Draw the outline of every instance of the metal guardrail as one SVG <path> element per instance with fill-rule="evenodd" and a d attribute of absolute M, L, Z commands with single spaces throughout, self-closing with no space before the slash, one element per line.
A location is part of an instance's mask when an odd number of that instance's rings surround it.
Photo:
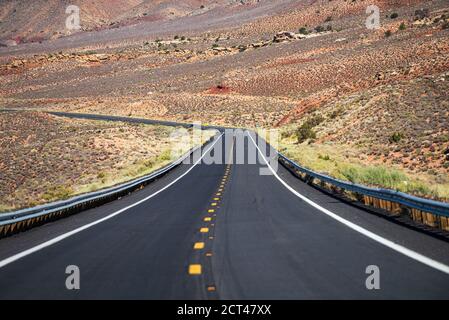
<path fill-rule="evenodd" d="M 407 207 L 447 218 L 449 217 L 449 203 L 441 202 L 422 198 L 396 191 L 385 189 L 368 187 L 361 185 L 336 179 L 326 175 L 315 172 L 300 165 L 278 152 L 279 160 L 296 170 L 308 176 L 342 189 L 362 195 L 400 204 Z"/>
<path fill-rule="evenodd" d="M 119 185 L 93 192 L 81 195 L 65 200 L 55 202 L 34 207 L 0 214 L 0 237 L 13 233 L 19 229 L 27 229 L 31 227 L 35 224 L 41 224 L 49 220 L 53 220 L 63 216 L 98 206 L 119 198 L 161 177 L 178 166 L 186 159 L 206 145 L 215 139 L 215 135 L 202 145 L 192 148 L 181 157 L 175 161 L 161 168 L 150 174 Z"/>

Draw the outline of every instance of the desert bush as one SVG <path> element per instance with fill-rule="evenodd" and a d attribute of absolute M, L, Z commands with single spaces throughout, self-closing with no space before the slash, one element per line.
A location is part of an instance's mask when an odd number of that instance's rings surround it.
<path fill-rule="evenodd" d="M 325 28 L 323 26 L 319 25 L 316 27 L 315 26 L 315 31 L 319 33 L 322 32 L 326 31 L 325 30 Z"/>
<path fill-rule="evenodd" d="M 309 32 L 306 27 L 302 27 L 299 29 L 299 33 L 305 35 L 307 35 Z"/>
<path fill-rule="evenodd" d="M 390 136 L 389 141 L 391 143 L 398 143 L 405 137 L 404 134 L 399 132 L 396 132 L 394 133 Z"/>
<path fill-rule="evenodd" d="M 427 9 L 419 9 L 421 10 L 416 10 L 415 13 L 415 20 L 421 20 L 425 18 L 428 18 L 429 16 L 429 10 Z"/>
<path fill-rule="evenodd" d="M 297 130 L 296 134 L 298 142 L 298 143 L 302 143 L 307 140 L 312 139 L 316 139 L 316 132 L 312 129 L 322 123 L 325 119 L 322 115 L 317 115 L 311 118 L 310 118 L 301 125 Z"/>
<path fill-rule="evenodd" d="M 341 107 L 338 108 L 329 115 L 329 116 L 331 119 L 335 119 L 344 113 L 344 109 Z"/>
<path fill-rule="evenodd" d="M 330 156 L 326 154 L 327 155 L 321 155 L 321 154 L 317 157 L 320 159 L 325 161 L 329 161 L 330 160 Z"/>
<path fill-rule="evenodd" d="M 306 121 L 308 123 L 313 127 L 315 127 L 322 123 L 325 119 L 321 114 L 317 114 L 319 115 L 316 115 Z"/>
<path fill-rule="evenodd" d="M 385 36 L 386 37 L 390 37 L 392 35 L 392 31 L 391 30 L 387 30 L 387 32 L 386 30 L 384 34 Z"/>
<path fill-rule="evenodd" d="M 312 127 L 311 127 L 309 123 L 306 122 L 298 128 L 297 133 L 296 131 L 297 141 L 298 143 L 302 143 L 309 139 L 316 139 L 316 134 Z"/>
<path fill-rule="evenodd" d="M 97 174 L 97 177 L 98 179 L 102 179 L 106 177 L 106 173 L 104 172 L 100 172 Z"/>
<path fill-rule="evenodd" d="M 399 15 L 396 13 L 392 13 L 390 16 L 391 19 L 395 19 L 398 18 Z"/>
<path fill-rule="evenodd" d="M 405 30 L 406 28 L 406 26 L 404 22 L 402 22 L 399 27 L 399 30 Z"/>

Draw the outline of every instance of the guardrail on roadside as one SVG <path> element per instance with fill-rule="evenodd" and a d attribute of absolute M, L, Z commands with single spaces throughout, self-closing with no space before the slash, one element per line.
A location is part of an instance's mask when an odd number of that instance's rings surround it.
<path fill-rule="evenodd" d="M 422 198 L 396 191 L 385 189 L 368 187 L 336 179 L 326 175 L 315 172 L 300 165 L 278 152 L 278 158 L 281 164 L 303 180 L 307 182 L 328 190 L 334 193 L 351 193 L 359 201 L 363 202 L 365 205 L 381 209 L 386 210 L 396 215 L 407 214 L 415 221 L 423 223 L 428 226 L 444 230 L 449 232 L 449 203 L 446 203 Z"/>
<path fill-rule="evenodd" d="M 71 215 L 87 209 L 94 208 L 124 196 L 132 192 L 161 177 L 178 166 L 186 159 L 206 145 L 210 143 L 217 136 L 213 136 L 207 142 L 202 145 L 192 148 L 181 157 L 175 161 L 161 168 L 150 174 L 119 185 L 93 192 L 73 197 L 69 199 L 55 202 L 34 207 L 0 214 L 0 238 L 24 231 L 33 227 Z"/>

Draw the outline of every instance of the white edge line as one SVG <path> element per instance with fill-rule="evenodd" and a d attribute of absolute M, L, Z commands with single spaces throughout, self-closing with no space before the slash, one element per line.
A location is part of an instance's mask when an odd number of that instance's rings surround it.
<path fill-rule="evenodd" d="M 43 243 L 21 252 L 10 257 L 0 261 L 0 268 L 1 268 L 18 260 L 43 249 L 59 242 L 74 235 L 94 226 L 112 218 L 142 203 L 147 201 L 168 188 L 174 184 L 185 176 L 199 164 L 204 157 L 214 146 L 222 137 L 223 132 L 208 149 L 202 153 L 202 155 L 187 171 L 177 178 L 165 186 L 154 193 L 145 198 L 138 201 L 107 216 L 95 221 L 54 238 Z"/>
<path fill-rule="evenodd" d="M 425 256 L 380 236 L 343 218 L 314 202 L 296 191 L 283 180 L 279 176 L 271 166 L 258 146 L 250 134 L 248 135 L 258 150 L 264 161 L 276 178 L 290 191 L 295 195 L 313 207 L 355 231 L 385 246 L 410 258 L 442 272 L 448 274 L 449 274 L 449 266 Z"/>

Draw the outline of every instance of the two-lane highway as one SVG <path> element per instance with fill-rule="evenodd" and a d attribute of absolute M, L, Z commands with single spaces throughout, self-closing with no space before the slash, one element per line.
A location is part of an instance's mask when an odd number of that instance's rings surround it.
<path fill-rule="evenodd" d="M 245 152 L 257 152 L 260 164 L 206 164 L 201 162 L 182 166 L 144 189 L 120 200 L 0 241 L 0 298 L 56 298 L 71 299 L 94 298 L 183 299 L 334 299 L 357 298 L 366 299 L 449 298 L 449 243 L 413 231 L 334 199 L 302 183 L 281 166 L 275 175 L 260 175 L 260 168 L 266 166 L 252 139 L 245 136 Z M 223 160 L 236 153 L 233 134 L 220 136 L 205 148 L 204 157 L 210 159 L 214 152 Z M 67 290 L 65 283 L 68 276 L 65 271 L 70 264 L 80 268 L 80 290 Z M 365 283 L 368 276 L 365 269 L 373 264 L 380 270 L 380 290 L 368 290 Z"/>

